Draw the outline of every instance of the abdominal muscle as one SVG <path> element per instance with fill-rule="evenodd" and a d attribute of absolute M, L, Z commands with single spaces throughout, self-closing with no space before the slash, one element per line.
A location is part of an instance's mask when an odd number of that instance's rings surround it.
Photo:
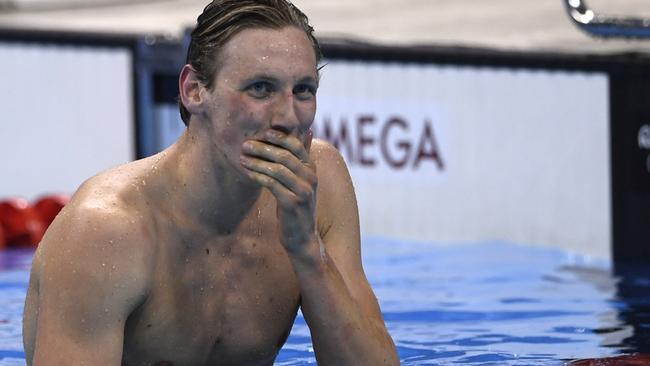
<path fill-rule="evenodd" d="M 240 233 L 219 239 L 202 241 L 197 234 L 174 238 L 183 245 L 161 245 L 157 258 L 153 284 L 147 300 L 130 315 L 126 322 L 123 355 L 123 366 L 158 365 L 207 365 L 216 366 L 239 365 L 271 365 L 289 334 L 299 306 L 299 289 L 289 258 L 279 242 L 268 238 L 275 238 L 274 220 L 269 220 L 269 225 L 251 234 Z M 264 230 L 269 235 L 257 235 Z"/>

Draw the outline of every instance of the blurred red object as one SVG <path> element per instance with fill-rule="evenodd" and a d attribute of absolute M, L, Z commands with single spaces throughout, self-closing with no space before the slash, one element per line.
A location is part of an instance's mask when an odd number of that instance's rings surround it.
<path fill-rule="evenodd" d="M 34 208 L 25 200 L 21 198 L 13 198 L 0 202 L 0 224 L 5 234 L 6 242 L 8 246 L 30 246 L 37 245 L 41 240 L 47 226 L 41 220 L 40 216 Z"/>
<path fill-rule="evenodd" d="M 41 220 L 47 228 L 52 222 L 61 210 L 69 201 L 69 197 L 65 195 L 57 194 L 59 195 L 49 195 L 41 197 L 34 205 L 34 207 L 38 214 Z"/>
<path fill-rule="evenodd" d="M 632 355 L 627 355 L 609 358 L 595 359 L 586 359 L 573 361 L 568 364 L 570 366 L 643 366 L 650 365 L 650 355 L 644 354 L 636 354 Z"/>
<path fill-rule="evenodd" d="M 5 248 L 6 246 L 6 240 L 3 228 L 2 229 L 2 225 L 0 225 L 0 250 Z"/>

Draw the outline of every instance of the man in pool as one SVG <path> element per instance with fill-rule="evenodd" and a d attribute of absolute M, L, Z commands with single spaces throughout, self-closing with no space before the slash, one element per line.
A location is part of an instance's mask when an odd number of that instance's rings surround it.
<path fill-rule="evenodd" d="M 400 362 L 361 264 L 358 213 L 351 180 L 341 157 L 333 147 L 313 138 L 310 129 L 315 113 L 320 51 L 306 16 L 285 0 L 215 0 L 205 8 L 193 33 L 187 60 L 179 79 L 181 114 L 188 127 L 178 141 L 160 154 L 103 172 L 84 183 L 49 229 L 34 257 L 24 317 L 24 341 L 28 366 L 74 365 L 272 365 L 289 332 L 300 307 L 312 334 L 315 356 L 320 365 L 396 365 Z"/>

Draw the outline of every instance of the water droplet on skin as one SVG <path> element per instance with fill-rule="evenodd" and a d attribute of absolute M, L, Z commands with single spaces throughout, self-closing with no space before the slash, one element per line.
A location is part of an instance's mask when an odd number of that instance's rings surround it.
<path fill-rule="evenodd" d="M 104 263 L 101 264 L 103 268 L 104 267 L 107 265 Z"/>

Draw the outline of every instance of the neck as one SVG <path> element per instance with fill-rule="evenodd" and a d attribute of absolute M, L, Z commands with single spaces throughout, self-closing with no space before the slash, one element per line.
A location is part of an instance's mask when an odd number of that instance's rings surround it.
<path fill-rule="evenodd" d="M 258 200 L 262 193 L 262 188 L 257 183 L 253 182 L 227 160 L 222 152 L 209 143 L 208 139 L 204 136 L 195 136 L 190 131 L 186 130 L 180 139 L 166 151 L 163 173 L 165 181 L 162 187 L 170 193 L 168 203 L 172 208 L 176 217 L 180 216 L 184 220 L 191 221 L 192 226 L 197 224 L 215 230 L 217 234 L 229 234 L 235 231 Z"/>

